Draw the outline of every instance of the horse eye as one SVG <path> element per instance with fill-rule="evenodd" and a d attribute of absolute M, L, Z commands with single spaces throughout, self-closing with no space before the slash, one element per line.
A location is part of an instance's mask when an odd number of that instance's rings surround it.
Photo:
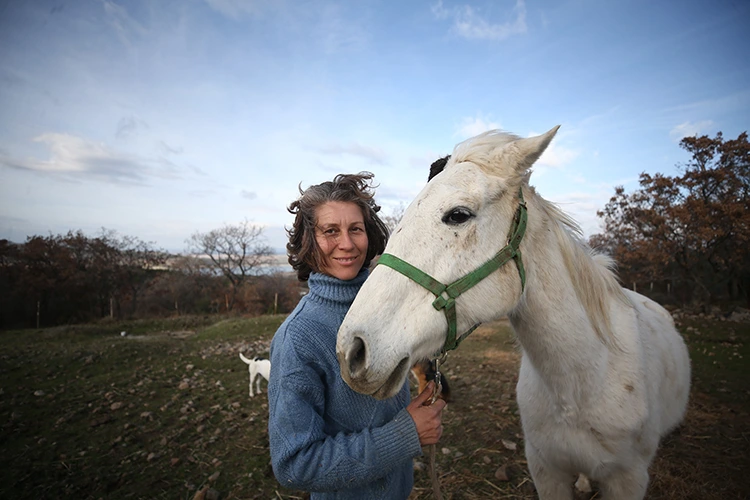
<path fill-rule="evenodd" d="M 453 209 L 448 212 L 443 216 L 442 221 L 447 224 L 456 225 L 464 223 L 475 215 L 468 209 L 464 207 L 458 207 Z"/>

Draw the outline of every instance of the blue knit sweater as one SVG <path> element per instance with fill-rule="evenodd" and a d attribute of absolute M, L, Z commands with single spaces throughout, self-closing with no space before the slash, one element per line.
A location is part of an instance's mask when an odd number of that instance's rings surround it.
<path fill-rule="evenodd" d="M 405 408 L 411 398 L 407 381 L 396 396 L 382 401 L 355 392 L 342 380 L 335 351 L 337 331 L 358 291 L 368 275 L 366 268 L 354 280 L 344 281 L 314 272 L 309 279 L 309 292 L 275 333 L 270 349 L 271 369 L 268 392 L 269 406 L 269 437 L 273 470 L 280 483 L 289 488 L 313 492 L 311 499 L 407 499 L 413 486 L 413 458 L 422 454 L 415 424 Z"/>

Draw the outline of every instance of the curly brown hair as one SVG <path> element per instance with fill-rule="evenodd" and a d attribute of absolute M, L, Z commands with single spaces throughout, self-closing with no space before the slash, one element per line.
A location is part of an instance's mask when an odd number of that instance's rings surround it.
<path fill-rule="evenodd" d="M 377 214 L 381 207 L 374 202 L 374 188 L 372 184 L 373 174 L 369 172 L 361 172 L 357 174 L 339 174 L 333 180 L 311 186 L 304 190 L 299 186 L 300 197 L 289 205 L 288 211 L 295 216 L 293 227 L 286 230 L 290 241 L 286 245 L 289 263 L 297 273 L 299 281 L 307 281 L 310 273 L 321 271 L 323 263 L 323 257 L 315 237 L 316 209 L 327 202 L 351 202 L 359 206 L 363 214 L 366 232 L 368 237 L 368 249 L 363 267 L 368 267 L 373 258 L 384 251 L 389 235 L 387 227 Z"/>

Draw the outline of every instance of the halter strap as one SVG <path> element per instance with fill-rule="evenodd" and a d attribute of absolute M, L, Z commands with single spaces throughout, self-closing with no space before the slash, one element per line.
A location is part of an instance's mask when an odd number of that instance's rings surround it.
<path fill-rule="evenodd" d="M 397 271 L 425 288 L 437 297 L 432 304 L 436 310 L 444 310 L 448 324 L 448 332 L 442 352 L 446 352 L 454 349 L 479 325 L 475 325 L 457 338 L 457 329 L 455 299 L 468 290 L 512 259 L 516 262 L 523 291 L 525 287 L 525 271 L 519 246 L 525 232 L 527 224 L 527 208 L 520 188 L 519 190 L 519 206 L 516 212 L 509 234 L 509 242 L 493 257 L 473 271 L 450 284 L 445 285 L 409 263 L 391 254 L 383 253 L 377 262 Z"/>

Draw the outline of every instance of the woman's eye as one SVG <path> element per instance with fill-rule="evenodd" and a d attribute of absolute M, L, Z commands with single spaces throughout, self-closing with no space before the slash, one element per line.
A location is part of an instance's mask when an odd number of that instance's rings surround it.
<path fill-rule="evenodd" d="M 443 216 L 442 221 L 447 224 L 456 225 L 464 223 L 475 215 L 468 209 L 464 207 L 458 207 L 453 209 L 448 212 Z"/>

